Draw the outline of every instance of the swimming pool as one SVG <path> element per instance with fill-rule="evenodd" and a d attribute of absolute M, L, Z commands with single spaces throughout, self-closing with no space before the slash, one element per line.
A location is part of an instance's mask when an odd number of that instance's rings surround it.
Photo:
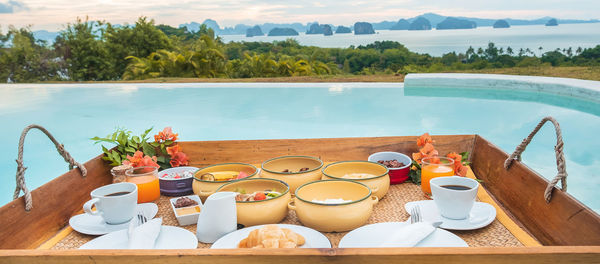
<path fill-rule="evenodd" d="M 597 190 L 600 186 L 600 142 L 596 136 L 600 128 L 600 103 L 595 99 L 563 96 L 537 92 L 486 88 L 410 87 L 395 83 L 326 83 L 322 84 L 258 83 L 199 84 L 68 84 L 0 85 L 0 121 L 3 127 L 0 142 L 4 149 L 0 154 L 0 177 L 4 184 L 0 185 L 0 204 L 11 201 L 15 185 L 16 158 L 19 135 L 26 125 L 34 123 L 47 127 L 78 162 L 86 161 L 100 153 L 100 146 L 94 144 L 88 138 L 110 134 L 116 127 L 125 127 L 137 134 L 153 125 L 155 131 L 171 125 L 183 140 L 263 139 L 418 135 L 426 132 L 437 134 L 479 134 L 510 153 L 544 116 L 551 115 L 559 121 L 563 130 L 570 193 L 596 211 L 600 211 L 600 201 Z M 28 134 L 25 150 L 26 179 L 30 190 L 67 171 L 67 166 L 48 139 L 39 130 Z M 556 175 L 554 151 L 555 137 L 552 126 L 545 126 L 523 154 L 523 162 L 549 179 Z"/>

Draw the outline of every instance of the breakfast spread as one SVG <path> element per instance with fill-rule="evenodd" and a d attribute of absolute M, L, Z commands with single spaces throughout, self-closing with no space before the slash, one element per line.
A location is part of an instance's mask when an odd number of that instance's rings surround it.
<path fill-rule="evenodd" d="M 277 197 L 281 195 L 281 193 L 279 192 L 270 190 L 258 191 L 252 193 L 248 193 L 243 189 L 239 189 L 239 188 L 235 190 L 237 194 L 235 198 L 236 201 L 257 201 L 269 199 Z"/>
<path fill-rule="evenodd" d="M 238 248 L 296 248 L 305 244 L 305 239 L 302 235 L 298 234 L 287 228 L 281 228 L 276 225 L 267 225 L 261 228 L 251 231 L 247 238 L 245 238 L 238 243 Z"/>
<path fill-rule="evenodd" d="M 219 171 L 215 172 L 207 173 L 200 175 L 200 179 L 206 181 L 225 181 L 236 180 L 245 178 L 249 176 L 249 174 L 243 171 L 238 172 L 236 171 Z"/>
<path fill-rule="evenodd" d="M 405 166 L 407 165 L 403 163 L 398 161 L 395 159 L 391 160 L 379 160 L 377 161 L 378 163 L 383 165 L 387 167 L 388 168 L 400 168 Z"/>

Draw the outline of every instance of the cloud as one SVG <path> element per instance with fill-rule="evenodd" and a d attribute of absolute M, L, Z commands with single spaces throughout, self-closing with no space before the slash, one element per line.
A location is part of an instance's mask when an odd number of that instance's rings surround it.
<path fill-rule="evenodd" d="M 4 3 L 0 2 L 0 14 L 5 13 L 13 13 L 24 10 L 28 10 L 27 6 L 23 3 L 19 1 L 11 0 L 10 0 L 6 3 Z"/>

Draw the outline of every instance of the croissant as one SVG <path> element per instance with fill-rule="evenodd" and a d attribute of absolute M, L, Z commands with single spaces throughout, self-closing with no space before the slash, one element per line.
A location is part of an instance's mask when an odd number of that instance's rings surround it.
<path fill-rule="evenodd" d="M 238 248 L 295 248 L 304 245 L 305 241 L 305 238 L 289 229 L 283 228 L 283 229 L 276 225 L 268 225 L 262 228 L 253 230 L 249 233 L 248 237 L 241 240 L 238 244 Z"/>

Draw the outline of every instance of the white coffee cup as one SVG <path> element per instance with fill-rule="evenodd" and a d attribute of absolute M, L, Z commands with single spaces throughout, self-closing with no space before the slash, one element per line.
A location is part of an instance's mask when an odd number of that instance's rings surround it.
<path fill-rule="evenodd" d="M 432 197 L 436 205 L 441 216 L 451 219 L 466 219 L 468 216 L 474 204 L 479 185 L 477 181 L 469 178 L 458 176 L 451 176 L 447 177 L 437 177 L 430 180 L 430 184 L 432 192 Z M 468 187 L 470 189 L 462 190 L 451 189 L 441 186 L 453 186 L 451 185 Z"/>
<path fill-rule="evenodd" d="M 102 216 L 104 220 L 107 224 L 119 224 L 127 222 L 131 220 L 135 214 L 137 205 L 138 191 L 137 185 L 129 182 L 123 182 L 106 185 L 98 188 L 92 191 L 91 194 L 92 199 L 86 202 L 83 206 L 84 211 L 89 214 Z M 122 195 L 109 196 L 109 195 L 118 193 L 127 193 Z M 94 204 L 96 208 L 96 211 L 91 211 Z"/>

